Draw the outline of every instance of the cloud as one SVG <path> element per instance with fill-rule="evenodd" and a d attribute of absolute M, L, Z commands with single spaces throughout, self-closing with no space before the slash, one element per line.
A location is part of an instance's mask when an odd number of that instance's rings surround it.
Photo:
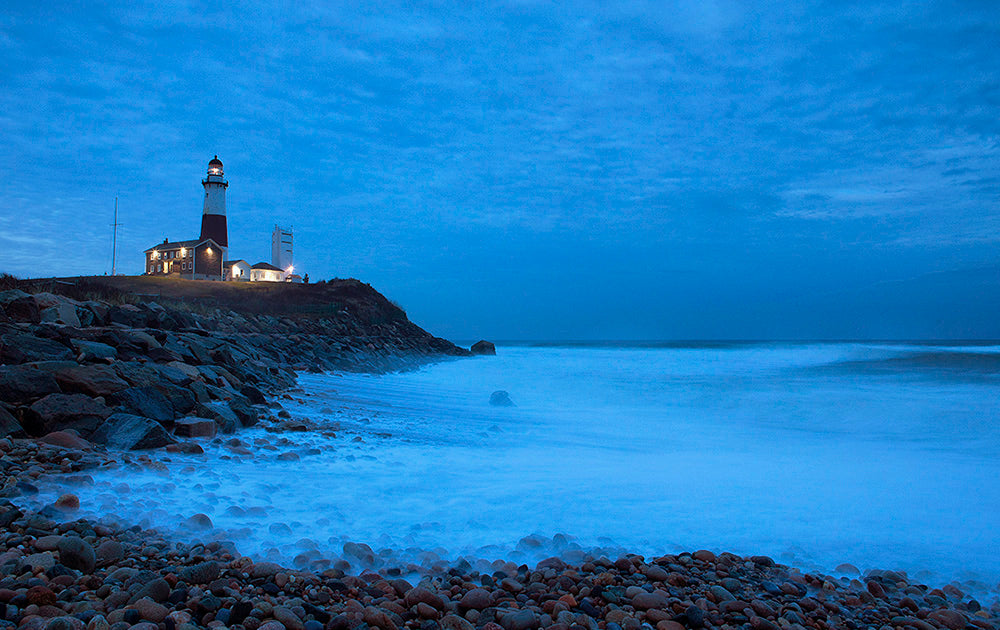
<path fill-rule="evenodd" d="M 316 244 L 317 277 L 352 272 L 399 287 L 408 281 L 379 267 L 380 242 L 393 261 L 431 260 L 452 238 L 480 244 L 501 233 L 523 246 L 549 251 L 566 242 L 612 241 L 624 260 L 631 251 L 700 258 L 696 267 L 716 275 L 735 266 L 712 252 L 720 242 L 736 255 L 773 261 L 827 242 L 856 248 L 844 256 L 861 262 L 874 250 L 903 254 L 924 247 L 960 263 L 1000 244 L 995 166 L 1000 153 L 998 25 L 987 5 L 869 3 L 764 5 L 729 2 L 634 2 L 617 3 L 535 2 L 351 5 L 309 2 L 280 5 L 260 2 L 234 7 L 189 2 L 113 4 L 82 8 L 14 2 L 0 21 L 0 135 L 0 169 L 18 176 L 0 179 L 0 217 L 32 216 L 32 222 L 16 222 L 0 256 L 0 267 L 24 273 L 64 274 L 103 266 L 113 197 L 119 195 L 126 222 L 122 250 L 133 255 L 166 235 L 184 236 L 198 229 L 201 178 L 207 159 L 218 153 L 227 165 L 235 243 L 247 248 L 242 257 L 267 257 L 266 235 L 273 222 L 293 223 Z M 73 234 L 82 257 L 68 260 L 40 235 Z M 600 259 L 552 270 L 596 275 Z M 45 253 L 43 268 L 26 253 L 33 242 Z"/>

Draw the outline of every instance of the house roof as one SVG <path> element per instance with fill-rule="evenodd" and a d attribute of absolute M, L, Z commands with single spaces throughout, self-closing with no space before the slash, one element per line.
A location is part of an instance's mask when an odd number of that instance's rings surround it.
<path fill-rule="evenodd" d="M 239 263 L 248 264 L 245 260 L 242 259 L 239 259 L 235 260 L 229 261 L 224 264 L 224 267 L 228 268 Z"/>
<path fill-rule="evenodd" d="M 273 265 L 263 262 L 252 265 L 252 269 L 263 270 L 270 270 L 275 271 L 282 272 L 283 270 Z"/>
<path fill-rule="evenodd" d="M 145 250 L 144 253 L 155 251 L 179 249 L 182 248 L 192 248 L 207 242 L 211 242 L 217 246 L 222 247 L 214 239 L 208 238 L 206 239 L 197 239 L 171 242 L 165 241 Z"/>

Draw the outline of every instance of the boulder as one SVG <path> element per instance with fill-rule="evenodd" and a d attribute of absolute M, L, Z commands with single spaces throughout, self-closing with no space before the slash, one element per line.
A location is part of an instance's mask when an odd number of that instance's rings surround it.
<path fill-rule="evenodd" d="M 67 297 L 50 293 L 37 293 L 33 297 L 39 309 L 39 318 L 41 322 L 67 325 L 78 328 L 82 325 L 77 313 L 77 302 Z"/>
<path fill-rule="evenodd" d="M 22 332 L 9 332 L 0 336 L 0 363 L 15 364 L 37 361 L 65 360 L 74 359 L 69 348 L 59 342 Z"/>
<path fill-rule="evenodd" d="M 6 308 L 7 305 L 14 301 L 27 298 L 31 298 L 31 295 L 19 289 L 12 289 L 8 290 L 0 291 L 0 308 Z"/>
<path fill-rule="evenodd" d="M 192 414 L 197 403 L 195 396 L 189 388 L 185 388 L 167 383 L 161 382 L 154 387 L 168 400 L 174 411 L 174 417 Z"/>
<path fill-rule="evenodd" d="M 86 394 L 90 396 L 106 396 L 125 389 L 130 385 L 117 375 L 112 367 L 104 365 L 86 365 L 57 371 L 55 377 L 61 388 L 65 392 L 74 392 Z"/>
<path fill-rule="evenodd" d="M 31 295 L 23 291 L 17 290 L 0 291 L 0 304 L 8 317 L 12 320 L 17 322 L 36 323 L 40 322 L 39 308 L 37 303 Z"/>
<path fill-rule="evenodd" d="M 77 314 L 75 305 L 65 302 L 61 302 L 39 310 L 39 322 L 62 324 L 79 328 L 81 326 L 81 322 Z"/>
<path fill-rule="evenodd" d="M 241 424 L 238 417 L 225 401 L 216 401 L 207 403 L 200 403 L 196 405 L 195 410 L 197 416 L 214 420 L 222 433 L 233 433 Z"/>
<path fill-rule="evenodd" d="M 124 450 L 140 450 L 157 448 L 176 442 L 159 423 L 154 420 L 140 416 L 120 412 L 112 414 L 91 436 L 92 441 L 104 444 L 109 447 Z"/>
<path fill-rule="evenodd" d="M 44 436 L 40 441 L 44 443 L 70 449 L 85 450 L 90 448 L 91 444 L 74 433 L 67 431 L 55 431 Z"/>
<path fill-rule="evenodd" d="M 182 372 L 182 373 L 191 380 L 194 380 L 200 378 L 200 372 L 198 368 L 181 361 L 172 361 L 166 365 Z"/>
<path fill-rule="evenodd" d="M 78 361 L 83 363 L 94 362 L 110 362 L 118 358 L 118 353 L 115 348 L 107 344 L 94 341 L 90 341 L 78 339 L 72 339 L 70 342 L 73 348 L 77 353 Z"/>
<path fill-rule="evenodd" d="M 474 355 L 496 355 L 496 349 L 493 343 L 485 340 L 481 340 L 470 346 L 470 352 Z"/>
<path fill-rule="evenodd" d="M 190 416 L 175 421 L 174 426 L 174 431 L 176 435 L 183 437 L 214 437 L 217 432 L 217 426 L 215 420 Z"/>
<path fill-rule="evenodd" d="M 240 390 L 240 393 L 248 399 L 251 404 L 264 404 L 267 402 L 265 396 L 260 390 L 253 386 L 245 383 Z"/>
<path fill-rule="evenodd" d="M 515 406 L 513 402 L 510 398 L 509 393 L 503 390 L 499 390 L 492 393 L 490 397 L 490 404 L 494 406 Z"/>
<path fill-rule="evenodd" d="M 127 382 L 130 386 L 139 386 L 158 385 L 164 380 L 154 364 L 137 361 L 120 361 L 113 362 L 112 366 L 118 376 Z"/>
<path fill-rule="evenodd" d="M 0 400 L 13 404 L 28 404 L 49 394 L 60 392 L 60 388 L 52 374 L 47 371 L 30 366 L 17 365 L 15 366 L 0 366 Z"/>
<path fill-rule="evenodd" d="M 15 417 L 4 407 L 0 404 L 0 438 L 9 437 L 21 437 L 24 433 L 23 429 Z"/>
<path fill-rule="evenodd" d="M 154 364 L 153 366 L 160 375 L 162 379 L 176 386 L 185 387 L 189 385 L 193 380 L 191 376 L 173 364 Z"/>
<path fill-rule="evenodd" d="M 258 410 L 253 406 L 247 398 L 241 395 L 235 395 L 228 403 L 230 408 L 236 415 L 242 427 L 248 427 L 256 425 L 259 418 Z"/>
<path fill-rule="evenodd" d="M 460 611 L 475 610 L 484 610 L 492 605 L 492 596 L 490 592 L 482 588 L 474 588 L 467 592 L 458 603 L 458 607 Z"/>
<path fill-rule="evenodd" d="M 91 312 L 93 320 L 92 325 L 103 326 L 107 324 L 108 320 L 108 314 L 110 307 L 105 303 L 91 300 L 81 303 L 78 307 L 78 316 L 81 309 L 85 309 Z M 81 317 L 81 321 L 83 321 L 83 317 Z"/>
<path fill-rule="evenodd" d="M 111 410 L 105 405 L 83 394 L 63 394 L 59 393 L 46 396 L 32 404 L 24 415 L 24 428 L 31 435 L 41 436 L 57 430 L 74 429 L 82 436 L 90 436 L 111 414 Z"/>
<path fill-rule="evenodd" d="M 77 318 L 79 319 L 81 327 L 87 327 L 94 326 L 96 321 L 97 321 L 93 311 L 81 305 L 75 306 Z"/>
<path fill-rule="evenodd" d="M 96 555 L 92 546 L 87 542 L 77 537 L 63 536 L 59 542 L 57 547 L 59 552 L 60 563 L 68 568 L 79 570 L 85 573 L 91 573 L 94 569 L 96 565 Z"/>
<path fill-rule="evenodd" d="M 120 407 L 124 412 L 153 419 L 161 423 L 171 423 L 175 416 L 174 407 L 168 398 L 155 386 L 144 386 L 142 387 L 131 387 L 117 392 L 110 396 L 109 400 Z"/>
<path fill-rule="evenodd" d="M 122 305 L 114 306 L 109 309 L 107 316 L 107 321 L 113 324 L 118 324 L 130 328 L 145 328 L 147 323 L 147 314 L 136 306 L 131 304 L 124 304 Z"/>

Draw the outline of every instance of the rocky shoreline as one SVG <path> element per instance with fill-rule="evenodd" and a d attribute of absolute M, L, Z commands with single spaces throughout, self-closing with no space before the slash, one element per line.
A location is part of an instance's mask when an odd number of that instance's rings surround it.
<path fill-rule="evenodd" d="M 217 308 L 206 314 L 181 305 L 169 308 L 155 301 L 134 299 L 135 295 L 108 292 L 119 300 L 81 300 L 48 291 L 32 293 L 16 288 L 0 292 L 0 437 L 41 437 L 56 431 L 69 431 L 86 440 L 123 450 L 164 447 L 186 437 L 230 433 L 253 424 L 270 412 L 265 396 L 293 387 L 297 372 L 330 370 L 380 372 L 412 368 L 428 362 L 470 353 L 419 328 L 372 288 L 355 281 L 342 281 L 336 286 L 322 287 L 318 302 L 315 288 L 288 287 L 285 291 L 311 291 L 309 309 L 299 312 L 287 306 L 287 294 L 270 310 L 278 314 Z M 49 284 L 51 289 L 77 289 L 73 283 Z M 239 298 L 276 301 L 274 297 L 251 295 Z"/>
<path fill-rule="evenodd" d="M 755 630 L 833 628 L 996 629 L 1000 607 L 985 608 L 951 585 L 938 590 L 910 583 L 904 574 L 878 570 L 856 579 L 800 572 L 761 556 L 745 557 L 701 551 L 651 558 L 628 554 L 614 559 L 587 556 L 575 567 L 553 557 L 532 567 L 501 561 L 490 563 L 462 560 L 449 569 L 412 579 L 393 568 L 348 575 L 337 567 L 318 572 L 291 569 L 241 556 L 232 543 L 179 544 L 157 531 L 115 527 L 74 518 L 75 496 L 66 495 L 40 511 L 27 513 L 8 503 L 0 505 L 0 626 L 25 630 L 192 630 L 196 628 L 233 628 L 237 630 L 400 630 L 407 627 L 425 630 L 679 630 L 683 628 L 751 628 Z M 4 472 L 27 484 L 45 474 L 81 475 L 89 467 L 109 464 L 101 455 L 33 441 L 0 439 Z"/>
<path fill-rule="evenodd" d="M 902 572 L 876 571 L 852 579 L 802 572 L 765 558 L 701 551 L 651 558 L 629 554 L 614 558 L 585 556 L 573 567 L 554 557 L 532 566 L 465 559 L 414 578 L 393 565 L 352 575 L 347 565 L 320 570 L 295 570 L 241 556 L 234 544 L 206 539 L 203 544 L 181 544 L 162 532 L 77 519 L 78 499 L 69 493 L 34 513 L 0 498 L 0 626 L 28 630 L 183 630 L 206 627 L 242 630 L 537 630 L 677 630 L 681 628 L 950 628 L 1000 628 L 1000 603 L 983 606 L 951 585 L 937 590 L 910 582 Z M 208 437 L 264 422 L 278 430 L 292 420 L 274 397 L 294 385 L 296 372 L 311 370 L 387 371 L 468 353 L 419 329 L 358 283 L 349 287 L 369 308 L 338 309 L 335 316 L 297 317 L 217 308 L 208 314 L 147 301 L 121 302 L 15 289 L 0 292 L 0 460 L 4 480 L 0 496 L 11 498 L 34 492 L 40 479 L 58 475 L 68 487 L 94 469 L 118 465 L 156 466 L 142 449 L 195 454 L 202 448 L 190 437 Z M 195 516 L 188 524 L 193 531 L 204 525 Z M 352 542 L 363 553 L 374 551 Z"/>

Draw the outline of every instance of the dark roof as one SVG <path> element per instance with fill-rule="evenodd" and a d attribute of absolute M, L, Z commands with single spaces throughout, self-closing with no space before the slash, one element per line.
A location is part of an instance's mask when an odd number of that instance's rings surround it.
<path fill-rule="evenodd" d="M 144 250 L 144 253 L 159 250 L 169 250 L 183 248 L 195 247 L 205 242 L 210 241 L 217 246 L 222 247 L 213 239 L 209 238 L 207 239 L 199 239 L 170 242 L 163 242 Z"/>
<path fill-rule="evenodd" d="M 242 259 L 239 259 L 235 260 L 229 261 L 224 264 L 224 267 L 230 267 L 238 263 L 242 263 L 246 264 L 246 261 Z"/>
<path fill-rule="evenodd" d="M 215 165 L 216 164 L 220 166 L 221 168 L 222 164 L 221 160 L 219 160 L 217 155 L 209 162 L 209 166 Z"/>
<path fill-rule="evenodd" d="M 263 262 L 252 265 L 252 269 L 265 270 L 280 271 L 278 272 L 284 271 L 281 269 L 273 265 Z"/>

